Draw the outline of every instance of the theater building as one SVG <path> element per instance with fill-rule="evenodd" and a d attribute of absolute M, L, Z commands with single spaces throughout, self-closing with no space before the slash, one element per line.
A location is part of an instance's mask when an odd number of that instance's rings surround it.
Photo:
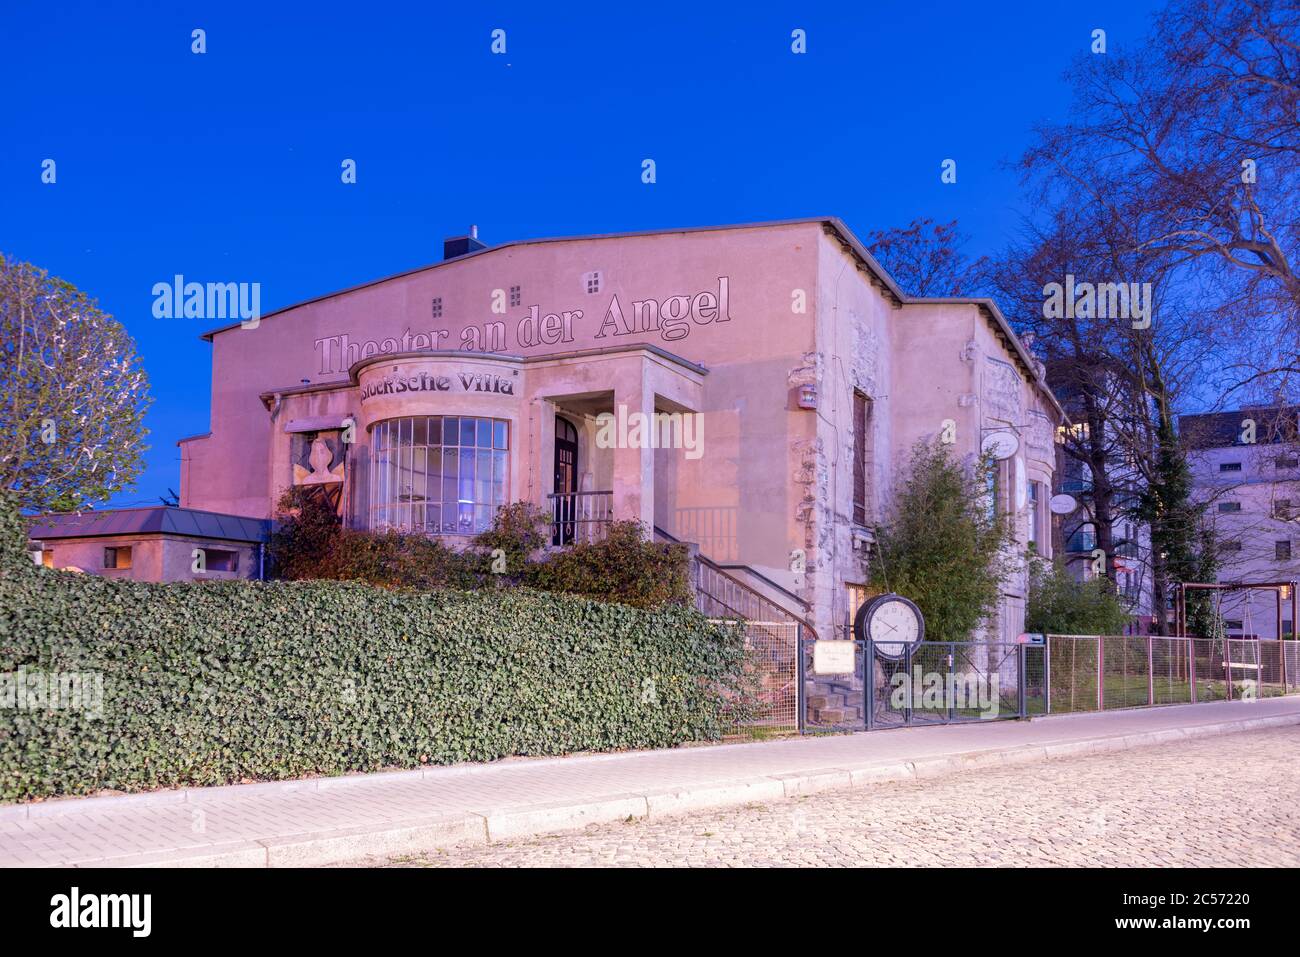
<path fill-rule="evenodd" d="M 473 234 L 446 243 L 442 262 L 330 294 L 205 334 L 212 347 L 211 432 L 182 440 L 181 507 L 266 520 L 284 489 L 295 484 L 318 488 L 353 528 L 405 528 L 461 542 L 489 525 L 496 507 L 523 499 L 551 513 L 553 546 L 596 535 L 609 519 L 637 519 L 657 535 L 691 543 L 714 573 L 812 624 L 822 636 L 837 636 L 860 600 L 871 554 L 872 525 L 887 514 L 897 474 L 915 441 L 947 434 L 960 458 L 973 459 L 989 431 L 1014 432 L 1016 452 L 999 464 L 998 506 L 1015 514 L 1021 545 L 1033 540 L 1047 552 L 1054 432 L 1063 416 L 1033 359 L 989 300 L 908 297 L 837 218 L 484 244 Z M 1006 582 L 998 631 L 1014 638 L 1023 623 L 1024 582 Z"/>

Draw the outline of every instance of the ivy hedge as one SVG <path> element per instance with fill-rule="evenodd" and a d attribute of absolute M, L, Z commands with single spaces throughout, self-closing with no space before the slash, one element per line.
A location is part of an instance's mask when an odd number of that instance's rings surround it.
<path fill-rule="evenodd" d="M 334 581 L 145 584 L 37 568 L 24 551 L 20 516 L 0 501 L 0 682 L 0 772 L 0 800 L 266 780 L 589 750 L 657 747 L 717 738 L 734 726 L 744 706 L 744 650 L 740 635 L 710 624 L 692 609 L 674 606 L 648 610 L 529 589 L 421 592 Z M 52 707 L 14 692 L 21 673 L 28 689 L 51 673 L 82 675 L 83 692 L 97 674 L 102 678 L 102 707 Z"/>

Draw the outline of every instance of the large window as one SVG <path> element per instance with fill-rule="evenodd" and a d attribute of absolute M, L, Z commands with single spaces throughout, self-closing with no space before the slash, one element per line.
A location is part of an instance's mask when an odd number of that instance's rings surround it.
<path fill-rule="evenodd" d="M 472 535 L 490 528 L 497 508 L 505 504 L 508 492 L 509 423 L 500 419 L 448 416 L 421 416 L 388 420 L 375 424 L 371 430 L 372 461 L 370 499 L 370 528 L 391 528 L 440 534 Z"/>

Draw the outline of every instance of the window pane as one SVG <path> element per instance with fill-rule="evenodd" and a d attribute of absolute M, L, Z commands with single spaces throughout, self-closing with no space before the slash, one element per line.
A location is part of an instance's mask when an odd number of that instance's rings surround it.
<path fill-rule="evenodd" d="M 423 417 L 414 418 L 413 433 L 413 445 L 420 446 L 427 444 L 427 419 Z"/>
<path fill-rule="evenodd" d="M 480 448 L 492 448 L 492 424 L 490 420 L 486 419 L 477 419 L 477 446 Z"/>
<path fill-rule="evenodd" d="M 507 471 L 507 453 L 503 451 L 494 451 L 493 456 L 494 461 L 493 468 L 493 492 L 492 505 L 502 505 L 506 503 Z"/>
<path fill-rule="evenodd" d="M 432 501 L 440 501 L 442 489 L 442 461 L 443 449 L 435 447 L 428 449 L 428 498 Z"/>
<path fill-rule="evenodd" d="M 412 501 L 423 501 L 426 497 L 426 477 L 427 467 L 426 448 L 415 448 L 413 452 Z"/>
<path fill-rule="evenodd" d="M 497 449 L 507 449 L 507 423 L 503 421 L 497 421 L 493 423 L 494 431 L 493 447 Z"/>
<path fill-rule="evenodd" d="M 444 445 L 453 446 L 457 444 L 459 432 L 459 417 L 450 416 L 443 418 L 442 441 Z"/>
<path fill-rule="evenodd" d="M 442 500 L 444 504 L 457 502 L 457 482 L 459 455 L 458 450 L 454 448 L 448 448 L 443 450 L 443 485 Z"/>
<path fill-rule="evenodd" d="M 454 503 L 449 504 L 444 504 L 442 510 L 443 520 L 442 533 L 454 534 L 457 529 L 457 520 L 458 506 Z"/>
<path fill-rule="evenodd" d="M 493 509 L 489 506 L 484 505 L 480 505 L 475 507 L 475 532 L 482 532 L 490 529 Z"/>
<path fill-rule="evenodd" d="M 398 446 L 409 446 L 411 442 L 411 419 L 408 418 L 399 420 L 398 427 L 399 425 Z"/>
<path fill-rule="evenodd" d="M 428 420 L 429 445 L 440 445 L 442 442 L 442 417 L 433 417 Z"/>
<path fill-rule="evenodd" d="M 460 445 L 470 447 L 475 446 L 475 420 L 471 418 L 462 418 L 460 421 Z"/>
<path fill-rule="evenodd" d="M 460 479 L 457 500 L 463 503 L 472 502 L 474 493 L 475 463 L 475 456 L 473 450 L 462 450 L 460 464 Z"/>
<path fill-rule="evenodd" d="M 459 505 L 459 518 L 457 530 L 458 534 L 466 535 L 473 534 L 473 505 L 463 503 Z"/>
<path fill-rule="evenodd" d="M 493 473 L 492 468 L 492 452 L 488 450 L 478 450 L 477 455 L 476 488 L 474 500 L 476 504 L 487 504 L 491 502 L 491 493 Z"/>

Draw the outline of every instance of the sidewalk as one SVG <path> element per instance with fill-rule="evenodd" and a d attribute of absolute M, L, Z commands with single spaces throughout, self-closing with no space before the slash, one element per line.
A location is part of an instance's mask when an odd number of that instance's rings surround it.
<path fill-rule="evenodd" d="M 506 761 L 490 764 L 57 801 L 0 808 L 0 866 L 307 866 L 432 849 L 458 843 L 482 843 L 583 827 L 590 824 L 777 799 L 819 791 L 925 777 L 987 765 L 1042 761 L 1071 755 L 1169 742 L 1190 736 L 1300 723 L 1300 696 L 1251 702 L 1223 702 L 1116 712 L 656 751 Z"/>

